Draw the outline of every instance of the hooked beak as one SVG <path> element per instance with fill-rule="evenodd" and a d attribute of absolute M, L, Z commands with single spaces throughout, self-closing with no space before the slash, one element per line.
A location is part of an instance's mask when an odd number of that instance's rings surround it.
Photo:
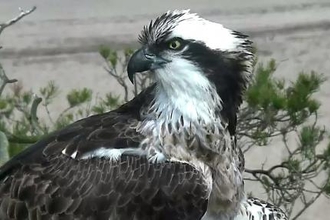
<path fill-rule="evenodd" d="M 153 70 L 157 69 L 161 67 L 165 64 L 169 62 L 169 61 L 163 58 L 149 52 L 148 53 L 147 49 L 144 47 L 135 52 L 130 59 L 128 63 L 127 70 L 129 79 L 133 84 L 133 78 L 135 73 L 140 72 L 148 71 L 149 70 Z"/>

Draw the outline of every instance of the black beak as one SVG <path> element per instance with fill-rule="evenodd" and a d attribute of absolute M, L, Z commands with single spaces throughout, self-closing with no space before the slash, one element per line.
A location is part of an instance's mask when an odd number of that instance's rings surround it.
<path fill-rule="evenodd" d="M 155 55 L 147 51 L 148 50 L 144 47 L 135 52 L 130 59 L 128 63 L 127 70 L 129 79 L 133 84 L 133 78 L 134 74 L 138 72 L 142 72 L 159 68 L 163 65 L 169 62 L 169 61 Z"/>

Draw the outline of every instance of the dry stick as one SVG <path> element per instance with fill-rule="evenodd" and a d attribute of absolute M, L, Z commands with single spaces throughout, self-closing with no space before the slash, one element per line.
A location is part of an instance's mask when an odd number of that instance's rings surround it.
<path fill-rule="evenodd" d="M 1 34 L 3 30 L 9 26 L 13 25 L 14 24 L 20 20 L 24 17 L 30 14 L 34 11 L 36 10 L 36 6 L 32 7 L 32 9 L 25 11 L 20 8 L 19 7 L 20 14 L 16 17 L 4 23 L 0 24 L 0 34 Z"/>
<path fill-rule="evenodd" d="M 36 8 L 35 5 L 32 9 L 25 11 L 20 8 L 19 7 L 20 14 L 16 17 L 4 23 L 1 23 L 0 26 L 0 36 L 4 29 L 14 24 L 20 20 L 24 17 L 30 14 L 37 9 Z M 14 83 L 18 81 L 15 79 L 9 79 L 5 73 L 4 69 L 2 67 L 0 63 L 0 77 L 2 80 L 3 81 L 0 87 L 0 95 L 1 95 L 5 87 L 8 83 Z M 0 45 L 0 49 L 2 48 Z"/>
<path fill-rule="evenodd" d="M 9 159 L 8 149 L 9 145 L 8 140 L 6 136 L 3 132 L 0 132 L 0 165 Z M 36 8 L 35 5 L 32 9 L 25 11 L 20 8 L 19 7 L 20 14 L 16 17 L 4 23 L 0 23 L 0 36 L 4 29 L 14 24 L 20 20 L 24 17 L 30 14 L 37 9 Z M 0 63 L 0 78 L 2 82 L 0 86 L 0 97 L 6 85 L 10 83 L 14 83 L 18 81 L 15 79 L 9 79 L 6 74 Z M 2 48 L 0 45 L 0 49 Z"/>
<path fill-rule="evenodd" d="M 303 208 L 291 219 L 294 220 L 298 219 L 299 216 L 317 200 L 323 193 L 323 191 L 320 191 L 320 192 L 316 194 L 316 196 L 312 198 L 309 202 L 307 202 Z"/>
<path fill-rule="evenodd" d="M 9 79 L 6 74 L 1 64 L 0 65 L 0 78 L 2 82 L 0 86 L 0 97 L 6 85 L 10 83 L 13 83 L 17 82 L 17 79 Z"/>
<path fill-rule="evenodd" d="M 5 134 L 1 131 L 0 132 L 0 166 L 8 160 L 9 158 L 8 148 L 9 144 L 8 140 Z"/>
<path fill-rule="evenodd" d="M 42 98 L 38 97 L 35 93 L 33 96 L 33 100 L 30 112 L 30 122 L 32 126 L 32 127 L 37 134 L 42 134 L 42 130 L 38 122 L 37 111 L 38 107 L 42 100 Z"/>

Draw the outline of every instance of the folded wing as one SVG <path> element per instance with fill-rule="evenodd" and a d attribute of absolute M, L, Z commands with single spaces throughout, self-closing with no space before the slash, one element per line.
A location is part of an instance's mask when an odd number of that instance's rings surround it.
<path fill-rule="evenodd" d="M 13 158 L 0 168 L 0 220 L 14 219 L 18 220 L 33 219 L 112 219 L 121 220 L 175 219 L 180 220 L 201 219 L 206 209 L 210 188 L 207 184 L 204 175 L 192 165 L 182 161 L 157 163 L 150 163 L 139 148 L 140 142 L 145 138 L 133 128 L 139 120 L 139 109 L 149 95 L 144 92 L 128 103 L 114 111 L 89 117 L 76 122 L 31 146 Z"/>

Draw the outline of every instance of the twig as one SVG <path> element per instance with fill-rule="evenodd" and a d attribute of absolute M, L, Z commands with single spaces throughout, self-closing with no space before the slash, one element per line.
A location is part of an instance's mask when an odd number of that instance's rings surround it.
<path fill-rule="evenodd" d="M 6 85 L 10 83 L 13 83 L 17 82 L 17 79 L 9 79 L 6 74 L 1 64 L 0 65 L 0 78 L 2 82 L 0 86 L 0 97 Z"/>
<path fill-rule="evenodd" d="M 107 67 L 105 69 L 110 75 L 114 77 L 117 82 L 123 87 L 124 91 L 124 98 L 125 102 L 126 102 L 130 101 L 128 99 L 128 85 L 127 85 L 125 80 L 127 77 L 122 74 L 123 75 L 119 75 L 115 68 L 110 67 L 109 63 L 107 62 L 106 61 Z"/>
<path fill-rule="evenodd" d="M 0 35 L 4 29 L 14 24 L 20 20 L 24 17 L 30 14 L 34 11 L 36 10 L 36 6 L 35 6 L 33 7 L 32 8 L 32 9 L 24 11 L 23 9 L 19 8 L 20 14 L 16 17 L 4 23 L 1 23 L 0 26 Z"/>
<path fill-rule="evenodd" d="M 0 131 L 0 166 L 4 163 L 9 159 L 9 155 L 8 150 L 9 144 L 8 140 L 6 136 L 3 132 Z"/>
<path fill-rule="evenodd" d="M 315 197 L 310 200 L 305 205 L 292 219 L 293 220 L 299 219 L 297 218 L 308 208 L 322 195 L 323 191 L 320 191 Z"/>
<path fill-rule="evenodd" d="M 9 133 L 6 132 L 6 136 L 7 136 L 9 142 L 11 143 L 22 144 L 26 145 L 28 144 L 32 144 L 38 141 L 41 138 L 38 136 L 27 136 L 25 137 L 21 136 L 17 136 L 13 134 Z"/>
<path fill-rule="evenodd" d="M 76 107 L 77 106 L 70 106 L 68 107 L 62 111 L 59 115 L 56 120 L 57 122 L 64 117 L 67 112 Z"/>
<path fill-rule="evenodd" d="M 30 112 L 30 121 L 33 129 L 39 133 L 37 134 L 42 134 L 42 129 L 41 129 L 38 121 L 37 112 L 38 107 L 42 100 L 42 98 L 38 97 L 35 93 L 33 96 L 33 100 Z"/>
<path fill-rule="evenodd" d="M 52 117 L 51 118 L 51 113 L 50 112 L 47 104 L 44 104 L 44 107 L 46 111 L 48 117 L 52 125 L 56 124 L 55 123 Z"/>
<path fill-rule="evenodd" d="M 25 11 L 20 8 L 19 7 L 20 14 L 16 17 L 4 23 L 1 23 L 0 26 L 0 36 L 4 29 L 14 24 L 20 20 L 24 17 L 30 14 L 37 9 L 35 5 L 32 9 Z M 0 63 L 0 77 L 3 82 L 2 83 L 0 87 L 0 95 L 1 95 L 5 87 L 8 83 L 14 83 L 18 81 L 15 79 L 9 79 L 5 73 L 4 69 L 2 67 Z M 0 50 L 2 47 L 3 46 L 0 46 Z"/>

